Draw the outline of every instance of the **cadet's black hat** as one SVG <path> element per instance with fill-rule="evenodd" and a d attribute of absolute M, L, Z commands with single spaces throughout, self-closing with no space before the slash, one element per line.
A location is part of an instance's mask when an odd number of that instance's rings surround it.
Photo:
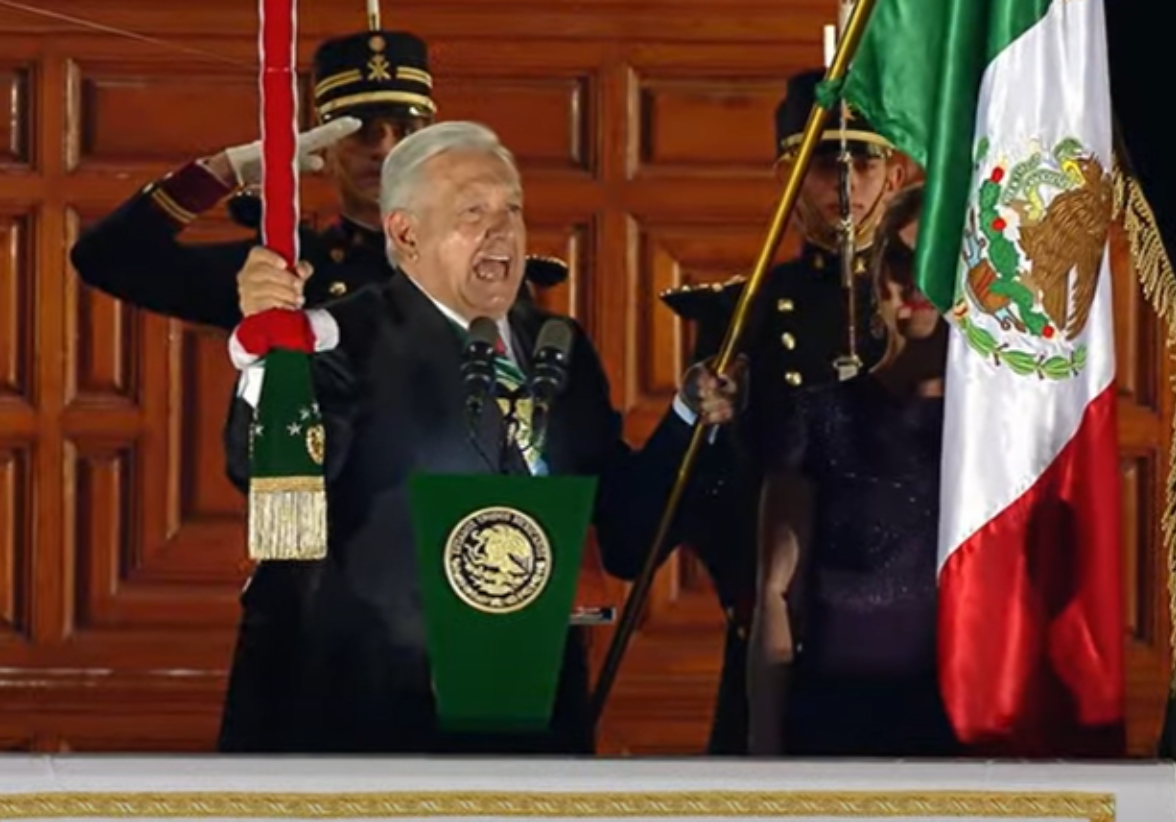
<path fill-rule="evenodd" d="M 776 110 L 776 145 L 777 161 L 788 160 L 798 151 L 805 126 L 816 100 L 817 85 L 824 79 L 825 73 L 824 69 L 808 69 L 788 79 L 786 96 Z M 887 157 L 893 150 L 892 144 L 874 130 L 860 113 L 850 109 L 846 125 L 846 135 L 848 146 L 852 152 L 877 157 Z M 841 138 L 839 109 L 830 110 L 821 139 L 824 144 L 834 140 L 837 146 Z"/>
<path fill-rule="evenodd" d="M 317 50 L 314 59 L 314 103 L 322 122 L 344 115 L 364 117 L 432 118 L 437 110 L 431 95 L 433 80 L 428 68 L 427 44 L 415 35 L 405 32 L 372 30 L 326 41 Z"/>

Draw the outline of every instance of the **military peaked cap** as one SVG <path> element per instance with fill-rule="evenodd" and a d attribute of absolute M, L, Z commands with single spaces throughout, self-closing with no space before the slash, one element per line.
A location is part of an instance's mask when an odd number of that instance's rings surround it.
<path fill-rule="evenodd" d="M 778 161 L 789 159 L 798 151 L 806 123 L 816 100 L 816 89 L 825 76 L 824 69 L 809 69 L 791 77 L 788 82 L 786 96 L 776 110 L 776 153 Z M 851 109 L 846 125 L 846 137 L 851 151 L 879 157 L 886 156 L 893 150 L 892 144 L 874 130 L 861 114 Z M 821 140 L 826 143 L 840 144 L 840 112 L 835 109 L 830 112 Z"/>
<path fill-rule="evenodd" d="M 432 96 L 433 79 L 428 68 L 428 52 L 426 43 L 415 35 L 405 32 L 375 30 L 328 40 L 319 47 L 314 58 L 314 103 L 321 120 L 325 122 L 344 114 L 362 119 L 370 117 L 432 118 L 437 111 Z"/>

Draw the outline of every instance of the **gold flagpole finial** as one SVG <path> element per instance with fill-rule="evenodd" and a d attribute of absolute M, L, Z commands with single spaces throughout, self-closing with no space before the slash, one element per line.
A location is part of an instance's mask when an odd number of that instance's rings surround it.
<path fill-rule="evenodd" d="M 381 27 L 379 0 L 367 0 L 367 14 L 369 31 L 378 31 Z"/>

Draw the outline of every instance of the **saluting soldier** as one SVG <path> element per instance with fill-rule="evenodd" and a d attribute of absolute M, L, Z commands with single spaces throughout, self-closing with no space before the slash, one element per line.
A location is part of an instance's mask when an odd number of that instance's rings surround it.
<path fill-rule="evenodd" d="M 181 233 L 200 216 L 233 194 L 229 210 L 236 221 L 254 229 L 260 225 L 260 200 L 253 194 L 261 181 L 261 142 L 231 147 L 205 158 L 196 159 L 148 185 L 112 213 L 86 230 L 71 250 L 72 265 L 85 283 L 129 304 L 182 320 L 231 330 L 246 315 L 270 308 L 319 304 L 394 275 L 387 262 L 379 214 L 380 173 L 384 157 L 403 138 L 434 121 L 436 113 L 426 42 L 410 33 L 377 29 L 328 40 L 317 49 L 313 62 L 314 104 L 318 125 L 298 137 L 299 166 L 305 171 L 325 170 L 336 187 L 339 215 L 321 231 L 304 224 L 300 229 L 301 258 L 308 264 L 289 274 L 274 274 L 267 280 L 236 279 L 257 239 L 211 244 L 182 244 Z M 543 287 L 566 280 L 566 264 L 553 258 L 530 258 L 527 280 Z"/>
<path fill-rule="evenodd" d="M 728 440 L 726 470 L 712 481 L 701 500 L 688 506 L 682 540 L 696 552 L 711 576 L 727 619 L 724 663 L 708 749 L 713 754 L 747 753 L 746 649 L 756 590 L 757 509 L 762 468 L 757 457 L 771 437 L 770 421 L 797 387 L 838 380 L 837 360 L 848 353 L 848 295 L 842 284 L 838 226 L 841 221 L 840 174 L 841 125 L 832 116 L 803 182 L 794 217 L 804 239 L 800 256 L 769 271 L 739 352 L 749 359 L 748 405 L 743 417 L 717 435 Z M 872 296 L 865 256 L 889 195 L 903 185 L 904 169 L 892 146 L 852 111 L 844 125 L 849 155 L 850 207 L 855 229 L 853 263 L 857 355 L 867 368 L 881 355 L 883 330 L 872 318 Z M 721 284 L 689 285 L 662 293 L 661 298 L 678 316 L 695 324 L 695 362 L 718 352 L 741 294 L 745 278 L 739 276 Z M 824 71 L 815 68 L 792 77 L 776 114 L 777 173 L 784 180 L 794 159 Z"/>

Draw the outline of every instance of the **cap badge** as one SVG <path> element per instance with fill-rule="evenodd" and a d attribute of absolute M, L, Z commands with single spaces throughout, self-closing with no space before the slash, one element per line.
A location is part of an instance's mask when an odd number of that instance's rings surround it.
<path fill-rule="evenodd" d="M 367 62 L 368 72 L 367 80 L 372 81 L 386 81 L 392 79 L 389 69 L 389 64 L 386 58 L 381 54 L 376 54 Z"/>

